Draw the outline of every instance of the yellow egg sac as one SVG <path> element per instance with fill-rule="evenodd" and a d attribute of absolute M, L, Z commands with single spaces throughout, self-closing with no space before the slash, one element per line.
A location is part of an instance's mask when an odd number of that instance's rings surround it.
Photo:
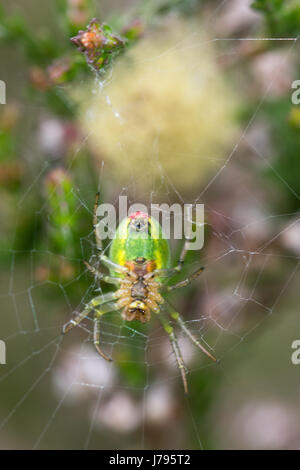
<path fill-rule="evenodd" d="M 112 178 L 120 185 L 133 185 L 134 191 L 139 194 L 162 189 L 165 183 L 171 183 L 180 191 L 188 193 L 192 190 L 199 191 L 208 179 L 224 162 L 234 144 L 237 128 L 234 117 L 237 101 L 221 68 L 217 63 L 214 43 L 205 36 L 199 24 L 195 23 L 176 21 L 167 24 L 163 29 L 156 30 L 132 47 L 113 65 L 111 73 L 102 84 L 94 85 L 82 113 L 82 125 L 88 136 L 97 161 L 106 161 L 106 176 Z"/>

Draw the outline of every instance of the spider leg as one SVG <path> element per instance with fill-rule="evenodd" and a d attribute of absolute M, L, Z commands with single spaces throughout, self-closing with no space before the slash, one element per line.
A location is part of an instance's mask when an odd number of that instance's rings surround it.
<path fill-rule="evenodd" d="M 122 282 L 122 278 L 115 277 L 106 275 L 98 270 L 98 269 L 90 265 L 88 262 L 84 261 L 84 263 L 87 268 L 93 275 L 99 279 L 104 281 L 104 282 L 116 285 L 118 285 Z"/>
<path fill-rule="evenodd" d="M 171 268 L 155 270 L 154 273 L 159 277 L 171 277 L 177 274 L 182 270 L 185 260 L 186 255 L 188 251 L 188 244 L 191 240 L 192 239 L 186 237 L 184 243 L 178 262 L 176 266 Z M 202 271 L 205 268 L 201 268 Z M 182 286 L 177 286 L 180 287 Z"/>
<path fill-rule="evenodd" d="M 186 336 L 190 338 L 193 343 L 215 362 L 219 364 L 220 360 L 216 359 L 197 339 L 185 325 L 184 321 L 183 320 L 177 311 L 175 311 L 169 304 L 168 306 L 168 310 L 171 317 L 171 318 L 175 320 L 186 335 Z"/>
<path fill-rule="evenodd" d="M 72 319 L 65 324 L 64 325 L 62 329 L 62 333 L 65 334 L 71 330 L 74 327 L 80 324 L 83 319 L 92 311 L 99 307 L 101 305 L 105 303 L 115 299 L 115 292 L 111 292 L 106 294 L 98 296 L 91 300 L 86 306 L 83 311 L 78 314 Z"/>
<path fill-rule="evenodd" d="M 205 268 L 203 267 L 201 267 L 198 269 L 193 273 L 185 279 L 179 282 L 169 286 L 164 286 L 164 290 L 169 292 L 170 291 L 183 287 L 187 286 L 201 275 Z"/>
<path fill-rule="evenodd" d="M 99 258 L 105 266 L 109 269 L 111 269 L 119 273 L 127 273 L 128 271 L 128 269 L 127 268 L 116 263 L 111 260 L 105 255 L 102 252 L 99 256 Z"/>
<path fill-rule="evenodd" d="M 104 359 L 108 361 L 112 361 L 111 357 L 107 356 L 102 350 L 100 347 L 100 318 L 103 314 L 114 311 L 119 309 L 119 308 L 116 303 L 110 302 L 106 304 L 101 308 L 95 308 L 94 325 L 93 338 L 93 342 L 95 347 L 97 351 Z"/>
<path fill-rule="evenodd" d="M 184 362 L 178 343 L 174 330 L 170 323 L 161 315 L 160 316 L 160 320 L 165 331 L 168 334 L 173 352 L 176 359 L 177 364 L 180 371 L 184 388 L 184 391 L 187 395 L 188 391 L 188 388 L 186 375 L 187 369 Z"/>
<path fill-rule="evenodd" d="M 186 255 L 187 255 L 188 249 L 188 245 L 189 243 L 192 239 L 186 237 L 184 243 L 177 265 L 174 269 L 178 272 L 180 272 L 184 264 Z"/>
<path fill-rule="evenodd" d="M 93 215 L 93 229 L 97 247 L 100 253 L 99 257 L 102 262 L 107 268 L 112 269 L 120 273 L 125 273 L 128 271 L 127 268 L 111 261 L 108 256 L 106 256 L 103 252 L 102 240 L 101 239 L 98 235 L 97 230 L 97 211 L 100 193 L 98 192 L 97 191 L 94 204 Z"/>

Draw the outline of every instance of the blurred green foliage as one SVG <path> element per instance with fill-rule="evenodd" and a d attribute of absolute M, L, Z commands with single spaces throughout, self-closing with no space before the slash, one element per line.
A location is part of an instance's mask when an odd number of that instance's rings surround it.
<path fill-rule="evenodd" d="M 78 241 L 78 233 L 76 232 L 78 224 L 78 213 L 76 210 L 76 200 L 73 191 L 73 182 L 66 172 L 59 168 L 48 174 L 45 184 L 46 194 L 49 207 L 49 215 L 48 219 L 50 224 L 49 232 L 49 236 L 52 242 L 51 250 L 52 250 L 56 253 L 63 254 L 69 257 L 75 257 L 74 248 Z"/>
<path fill-rule="evenodd" d="M 276 187 L 278 191 L 278 196 L 276 200 L 277 207 L 279 211 L 283 211 L 292 212 L 300 209 L 299 198 L 295 195 L 300 194 L 299 164 L 300 156 L 300 139 L 299 110 L 295 105 L 294 109 L 287 98 L 283 99 L 275 100 L 264 105 L 264 111 L 266 119 L 271 125 L 271 131 L 272 145 L 275 150 L 275 156 L 272 161 L 272 168 L 265 169 L 264 173 L 268 180 L 272 182 Z M 276 176 L 280 174 L 280 179 Z"/>
<path fill-rule="evenodd" d="M 263 14 L 267 29 L 267 33 L 279 37 L 283 35 L 297 36 L 299 35 L 300 13 L 300 5 L 298 0 L 256 0 L 252 3 L 252 7 Z"/>
<path fill-rule="evenodd" d="M 297 195 L 300 191 L 300 183 L 298 175 L 300 148 L 300 130 L 297 106 L 293 106 L 291 99 L 292 91 L 291 87 L 289 94 L 285 92 L 284 96 L 270 98 L 264 101 L 262 108 L 262 113 L 270 129 L 270 134 L 272 145 L 271 167 L 265 168 L 262 172 L 268 183 L 272 184 L 277 191 L 278 196 L 274 202 L 277 211 L 290 212 L 299 210 L 299 199 Z M 264 21 L 262 34 L 266 37 L 291 38 L 298 38 L 300 30 L 300 4 L 298 0 L 257 0 L 252 3 L 252 8 L 261 13 Z M 300 64 L 297 45 L 295 41 L 295 59 L 293 63 L 295 79 L 299 78 L 300 70 Z M 270 41 L 265 52 L 269 49 L 284 47 L 284 43 L 277 43 Z M 253 107 L 249 105 L 249 110 L 253 112 Z"/>

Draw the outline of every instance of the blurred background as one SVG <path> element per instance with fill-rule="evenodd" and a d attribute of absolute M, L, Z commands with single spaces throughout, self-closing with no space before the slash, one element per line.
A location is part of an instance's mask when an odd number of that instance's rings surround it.
<path fill-rule="evenodd" d="M 11 0 L 0 5 L 0 79 L 6 83 L 6 104 L 0 104 L 0 264 L 1 288 L 0 339 L 6 343 L 6 364 L 0 364 L 0 448 L 5 449 L 292 449 L 300 447 L 300 365 L 292 364 L 292 342 L 300 338 L 299 314 L 300 198 L 300 95 L 293 83 L 300 78 L 299 42 L 300 10 L 299 1 L 263 0 L 121 0 L 60 0 L 42 3 L 36 0 Z M 99 291 L 110 291 L 110 286 L 96 282 L 86 269 L 83 260 L 97 263 L 92 227 L 93 204 L 96 191 L 100 188 L 102 201 L 118 205 L 118 196 L 127 195 L 129 203 L 203 203 L 205 207 L 205 248 L 188 254 L 186 266 L 179 280 L 203 264 L 206 268 L 202 277 L 194 284 L 169 296 L 195 335 L 222 360 L 218 367 L 179 334 L 179 341 L 188 369 L 189 395 L 184 397 L 181 379 L 167 338 L 155 317 L 149 324 L 125 323 L 117 313 L 103 317 L 101 336 L 103 347 L 115 360 L 108 364 L 95 352 L 92 342 L 92 319 L 86 319 L 81 326 L 62 338 L 61 326 Z M 76 36 L 77 43 L 93 17 L 111 27 L 102 31 L 110 43 L 95 59 L 93 45 L 80 51 L 69 39 Z M 172 243 L 175 262 L 182 244 Z"/>

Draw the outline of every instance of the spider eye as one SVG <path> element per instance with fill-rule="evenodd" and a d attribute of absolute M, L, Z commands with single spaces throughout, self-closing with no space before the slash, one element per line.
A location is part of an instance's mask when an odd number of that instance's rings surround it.
<path fill-rule="evenodd" d="M 138 232 L 138 233 L 142 232 L 146 234 L 149 233 L 150 230 L 149 215 L 143 212 L 135 212 L 135 213 L 129 216 L 129 223 L 128 227 L 131 232 Z"/>
<path fill-rule="evenodd" d="M 137 232 L 145 231 L 146 232 L 148 227 L 148 223 L 147 219 L 146 221 L 142 219 L 139 219 L 135 221 L 134 220 L 133 227 Z"/>

